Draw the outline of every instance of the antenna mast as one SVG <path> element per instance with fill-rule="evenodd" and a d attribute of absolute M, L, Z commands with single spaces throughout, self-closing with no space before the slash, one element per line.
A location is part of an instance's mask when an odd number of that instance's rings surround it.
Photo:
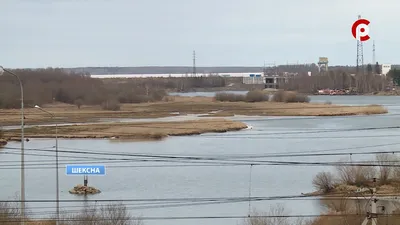
<path fill-rule="evenodd" d="M 374 66 L 376 64 L 375 51 L 375 41 L 373 41 L 373 62 L 372 62 Z"/>
<path fill-rule="evenodd" d="M 193 52 L 193 75 L 195 78 L 196 74 L 196 54 L 194 50 Z"/>
<path fill-rule="evenodd" d="M 361 72 L 362 75 L 364 75 L 364 71 L 363 54 L 363 45 L 361 41 L 359 40 L 357 40 L 357 73 Z M 359 14 L 358 19 L 361 19 L 361 15 L 360 16 Z"/>

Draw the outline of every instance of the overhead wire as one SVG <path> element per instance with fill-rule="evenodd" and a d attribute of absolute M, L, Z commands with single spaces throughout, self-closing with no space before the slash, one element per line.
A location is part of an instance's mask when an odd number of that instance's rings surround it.
<path fill-rule="evenodd" d="M 144 154 L 120 152 L 90 151 L 84 151 L 62 150 L 58 150 L 59 153 L 66 153 L 86 155 L 100 155 L 107 156 L 140 157 L 145 158 L 159 159 L 196 160 L 203 160 L 210 161 L 210 160 L 219 161 L 217 160 L 224 161 L 231 160 L 231 157 L 205 156 L 193 156 L 177 155 L 149 154 L 151 153 Z M 357 155 L 366 155 L 387 154 L 391 154 L 400 153 L 400 150 L 395 150 L 391 151 L 375 151 L 353 152 L 328 152 L 320 153 L 316 152 L 312 153 L 297 153 L 284 154 L 286 153 L 279 154 L 263 155 L 257 158 L 265 158 L 288 157 L 301 157 L 324 156 L 334 156 Z M 46 149 L 28 148 L 27 151 L 50 152 L 55 152 L 56 150 L 51 149 Z M 5 147 L 5 149 L 18 151 L 20 148 Z M 235 158 L 241 158 L 240 156 L 238 157 L 233 157 L 233 161 L 239 161 Z M 258 161 L 241 160 L 241 161 L 256 162 Z M 119 160 L 125 160 L 127 159 L 122 159 L 116 158 Z"/>
<path fill-rule="evenodd" d="M 69 151 L 59 150 L 59 152 L 79 154 L 90 155 L 92 154 L 97 155 L 124 156 L 125 157 L 142 157 L 140 158 L 112 158 L 104 159 L 106 164 L 108 160 L 115 160 L 129 162 L 127 161 L 136 162 L 159 162 L 201 163 L 210 163 L 214 162 L 219 165 L 226 163 L 232 163 L 228 165 L 247 165 L 251 164 L 258 165 L 329 165 L 336 166 L 340 165 L 349 166 L 379 166 L 398 167 L 398 165 L 390 164 L 385 165 L 373 163 L 355 162 L 351 163 L 337 162 L 313 162 L 291 161 L 282 161 L 260 160 L 244 160 L 239 157 L 215 157 L 183 156 L 179 156 L 147 154 L 112 153 L 102 152 L 78 151 Z M 391 154 L 400 153 L 400 151 L 372 151 L 367 152 L 362 152 L 318 153 L 282 154 L 255 156 L 251 158 L 266 158 L 289 157 L 305 157 L 328 156 L 362 155 Z M 28 150 L 49 152 L 53 152 L 56 150 L 36 149 L 26 149 Z M 136 167 L 129 165 L 121 165 L 115 167 Z M 47 164 L 43 164 L 38 165 L 40 169 Z M 18 166 L 16 165 L 4 165 L 4 164 L 0 166 Z M 11 149 L 18 150 L 18 148 L 6 148 Z M 34 164 L 27 164 L 33 167 Z"/>
<path fill-rule="evenodd" d="M 242 197 L 220 198 L 198 198 L 164 199 L 144 199 L 142 200 L 138 199 L 133 203 L 129 201 L 128 203 L 124 200 L 123 206 L 129 206 L 140 207 L 134 209 L 147 209 L 148 206 L 156 208 L 170 207 L 164 204 L 180 204 L 205 203 L 203 204 L 212 203 L 232 203 L 252 201 L 274 201 L 278 200 L 283 201 L 320 201 L 324 197 L 312 196 L 306 196 L 302 195 L 300 196 L 291 196 L 283 197 L 285 196 L 269 197 Z M 104 201 L 109 204 L 104 204 L 98 205 L 98 199 L 91 202 L 95 203 L 97 207 L 106 206 L 113 203 L 120 202 L 122 200 L 112 199 L 108 199 Z M 68 208 L 87 207 L 87 205 L 81 205 L 63 205 L 63 209 Z M 39 209 L 47 209 L 51 208 L 54 209 L 54 207 L 42 206 L 34 206 L 28 208 Z M 0 203 L 18 203 L 22 201 L 6 201 L 0 201 Z M 335 197 L 331 199 L 340 200 L 346 199 L 342 197 Z M 16 207 L 10 206 L 1 206 L 1 208 L 14 208 Z M 45 202 L 34 202 L 37 203 L 54 203 L 50 200 Z M 87 201 L 83 200 L 78 202 L 87 203 L 92 203 Z M 64 213 L 71 210 L 64 210 Z M 175 207 L 178 205 L 170 205 Z"/>
<path fill-rule="evenodd" d="M 244 136 L 208 136 L 203 138 L 216 139 L 232 139 L 243 140 L 248 139 L 253 140 L 262 139 L 260 140 L 269 139 L 279 139 L 286 140 L 305 139 L 309 140 L 316 139 L 366 139 L 385 138 L 400 137 L 400 134 L 382 134 L 378 135 L 368 135 L 348 136 Z"/>
<path fill-rule="evenodd" d="M 211 220 L 220 219 L 249 219 L 249 216 L 237 215 L 232 215 L 230 216 L 179 216 L 149 217 L 127 218 L 120 218 L 119 221 L 136 221 L 141 220 L 139 221 L 154 220 L 200 220 L 213 219 Z M 252 215 L 251 218 L 314 218 L 335 217 L 367 217 L 363 214 L 351 214 L 347 213 L 345 214 L 304 214 L 282 215 Z M 88 219 L 72 218 L 61 218 L 57 221 L 68 222 L 88 222 Z M 117 218 L 103 217 L 93 218 L 93 221 L 115 221 Z M 2 219 L 0 222 L 16 223 L 20 223 L 20 221 L 15 219 Z M 56 219 L 42 218 L 38 218 L 33 221 L 40 221 L 47 220 L 56 221 Z M 399 217 L 400 214 L 389 214 L 390 217 Z"/>
<path fill-rule="evenodd" d="M 249 197 L 247 196 L 239 197 L 185 197 L 177 198 L 179 197 L 171 198 L 144 198 L 126 199 L 128 198 L 122 199 L 60 199 L 59 202 L 91 202 L 95 203 L 106 202 L 106 203 L 111 202 L 118 202 L 122 203 L 129 202 L 167 202 L 176 201 L 183 202 L 204 201 L 208 201 L 231 200 L 244 200 L 248 201 Z M 329 195 L 322 194 L 317 196 L 299 195 L 287 195 L 265 196 L 255 196 L 251 197 L 250 196 L 250 200 L 275 200 L 298 199 L 321 199 L 321 197 L 325 197 L 336 198 Z M 15 200 L 0 200 L 0 203 L 19 203 L 23 202 L 28 203 L 53 203 L 57 201 L 54 199 L 42 199 L 26 200 L 22 201 L 22 200 L 17 199 Z"/>
<path fill-rule="evenodd" d="M 258 158 L 275 157 L 308 156 L 306 153 L 315 153 L 335 151 L 335 152 L 340 151 L 352 150 L 369 148 L 382 147 L 386 147 L 390 146 L 399 145 L 400 142 L 395 142 L 393 143 L 382 144 L 372 145 L 367 145 L 351 147 L 341 148 L 324 149 L 305 151 L 306 150 L 280 153 L 276 152 L 272 153 L 256 154 L 246 154 L 224 155 L 201 155 L 197 154 L 195 155 L 191 154 L 191 156 L 200 157 L 210 157 L 237 158 L 242 158 L 240 159 L 249 158 Z M 111 158 L 97 157 L 75 156 L 60 155 L 59 158 L 70 158 L 74 159 L 74 163 L 80 163 L 89 162 L 89 160 L 98 161 L 96 160 L 116 161 L 114 162 L 123 161 L 130 161 L 133 159 L 127 158 Z M 20 155 L 20 153 L 15 153 L 21 151 L 17 148 L 13 148 L 7 147 L 5 151 L 0 152 L 0 154 L 9 154 Z M 66 149 L 97 152 L 101 152 L 103 151 L 78 148 L 61 147 L 61 149 Z M 47 154 L 29 153 L 25 153 L 27 155 L 38 156 L 51 157 L 55 156 Z M 25 162 L 54 162 L 54 160 L 29 160 L 29 159 Z M 3 163 L 19 163 L 21 160 L 11 160 L 5 161 L 0 161 L 0 165 Z M 168 156 L 183 156 L 180 154 L 162 154 Z M 347 152 L 342 155 L 350 155 L 354 153 L 348 153 Z M 149 153 L 136 153 L 139 154 L 145 155 Z M 26 150 L 37 150 L 36 148 L 28 149 Z M 66 160 L 59 160 L 62 161 L 70 162 L 72 161 Z M 12 150 L 16 152 L 9 152 L 6 150 Z M 39 148 L 42 149 L 49 149 L 47 148 Z M 396 153 L 394 152 L 386 152 L 389 153 Z M 130 153 L 122 152 L 128 154 Z M 84 160 L 80 158 L 86 159 Z"/>
<path fill-rule="evenodd" d="M 240 137 L 248 135 L 255 136 L 279 135 L 303 134 L 318 134 L 323 133 L 342 132 L 363 131 L 385 130 L 398 129 L 400 129 L 400 126 L 386 126 L 384 127 L 372 127 L 356 128 L 352 128 L 342 129 L 344 128 L 338 129 L 318 129 L 320 130 L 293 132 L 294 131 L 288 132 L 268 132 L 256 133 L 246 134 L 230 133 L 229 135 L 223 134 L 225 135 L 202 134 L 202 137 L 216 136 L 221 137 L 227 136 L 231 137 L 240 136 Z"/>

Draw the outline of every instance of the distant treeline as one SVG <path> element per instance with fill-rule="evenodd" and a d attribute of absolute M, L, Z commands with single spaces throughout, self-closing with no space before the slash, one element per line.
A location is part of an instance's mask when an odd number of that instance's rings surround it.
<path fill-rule="evenodd" d="M 190 66 L 149 66 L 147 67 L 87 67 L 69 68 L 65 68 L 66 71 L 71 72 L 89 74 L 103 75 L 108 74 L 187 74 L 192 74 L 194 69 Z M 281 74 L 285 72 L 292 73 L 305 73 L 307 72 L 318 73 L 318 66 L 313 63 L 311 64 L 302 64 L 282 65 L 272 66 L 268 65 L 264 68 L 263 66 L 255 67 L 246 67 L 242 66 L 228 67 L 196 67 L 196 73 L 214 74 L 219 73 L 235 73 L 258 72 L 264 72 L 271 74 Z M 344 71 L 348 73 L 356 73 L 356 66 L 329 66 L 329 70 L 339 70 Z M 392 65 L 392 67 L 396 67 L 396 65 Z"/>
<path fill-rule="evenodd" d="M 84 104 L 91 105 L 102 105 L 106 109 L 117 110 L 119 103 L 138 103 L 145 102 L 160 101 L 167 95 L 166 91 L 169 89 L 180 91 L 184 91 L 199 87 L 221 87 L 225 86 L 225 79 L 221 77 L 209 77 L 205 78 L 199 77 L 191 77 L 183 79 L 177 78 L 158 78 L 114 80 L 104 80 L 91 78 L 83 73 L 66 72 L 65 70 L 56 68 L 47 68 L 34 70 L 30 69 L 12 70 L 21 78 L 24 88 L 24 103 L 31 106 L 38 104 L 42 104 L 56 102 L 75 104 L 79 107 Z M 16 108 L 20 107 L 20 92 L 18 80 L 14 77 L 5 75 L 0 77 L 0 108 Z"/>
<path fill-rule="evenodd" d="M 385 91 L 388 86 L 389 82 L 392 78 L 384 76 L 378 75 L 371 72 L 368 72 L 363 75 L 359 74 L 357 75 L 353 75 L 346 72 L 340 71 L 329 71 L 316 76 L 309 76 L 305 73 L 297 75 L 291 79 L 289 79 L 287 83 L 282 83 L 281 87 L 286 90 L 298 91 L 304 93 L 314 93 L 321 89 L 350 89 L 357 93 L 363 94 L 364 93 L 370 93 L 374 92 Z"/>
<path fill-rule="evenodd" d="M 112 74 L 187 74 L 193 74 L 193 68 L 189 66 L 185 67 L 173 66 L 164 66 L 156 67 L 151 66 L 147 67 L 92 67 L 70 68 L 64 69 L 71 72 L 93 74 L 99 75 Z M 295 64 L 293 65 L 279 65 L 271 67 L 265 67 L 261 66 L 257 67 L 245 67 L 241 66 L 233 67 L 196 67 L 196 73 L 214 74 L 219 73 L 235 73 L 258 72 L 276 73 L 280 74 L 284 72 L 295 73 L 307 72 L 310 71 L 314 73 L 318 71 L 318 66 L 315 64 Z M 355 72 L 355 67 L 350 67 L 343 66 L 339 67 L 329 67 L 335 69 L 341 68 L 342 69 L 354 69 Z"/>
<path fill-rule="evenodd" d="M 115 74 L 193 74 L 193 67 L 165 66 L 155 67 L 154 65 L 149 67 L 92 67 L 70 68 L 65 68 L 66 71 L 94 74 L 96 75 Z M 262 72 L 264 67 L 196 67 L 196 73 L 214 74 L 217 73 L 234 73 L 257 72 Z"/>

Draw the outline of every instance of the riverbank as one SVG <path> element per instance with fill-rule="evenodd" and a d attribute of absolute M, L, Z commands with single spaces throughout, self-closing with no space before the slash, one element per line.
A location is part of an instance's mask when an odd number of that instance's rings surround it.
<path fill-rule="evenodd" d="M 0 148 L 6 145 L 7 144 L 7 140 L 0 138 Z"/>
<path fill-rule="evenodd" d="M 330 199 L 342 198 L 347 197 L 352 197 L 367 196 L 371 195 L 371 190 L 367 187 L 361 188 L 354 185 L 339 184 L 335 187 L 328 193 L 324 193 L 323 191 L 316 191 L 308 193 L 303 194 L 304 196 L 321 197 L 322 197 L 327 200 Z M 378 185 L 376 187 L 376 196 L 386 197 L 391 196 L 397 196 L 400 192 L 400 183 L 392 183 L 394 184 Z"/>
<path fill-rule="evenodd" d="M 356 115 L 381 114 L 387 113 L 387 109 L 379 105 L 361 106 L 344 106 L 328 104 L 306 103 L 295 103 L 261 102 L 254 103 L 244 102 L 222 102 L 216 101 L 211 97 L 192 97 L 170 96 L 167 101 L 151 103 L 127 104 L 122 104 L 120 111 L 110 111 L 104 110 L 99 106 L 82 106 L 79 110 L 75 105 L 61 104 L 42 105 L 42 108 L 54 114 L 55 118 L 52 119 L 45 113 L 32 107 L 26 107 L 25 112 L 25 125 L 35 125 L 53 123 L 75 123 L 96 122 L 103 119 L 124 118 L 157 118 L 191 114 L 209 114 L 213 116 L 229 116 L 233 115 L 264 116 L 333 116 Z M 20 122 L 20 109 L 12 109 L 10 110 L 0 110 L 0 123 L 4 126 L 12 125 L 19 126 Z"/>
<path fill-rule="evenodd" d="M 61 126 L 58 127 L 58 138 L 106 138 L 132 140 L 159 140 L 169 136 L 179 136 L 196 135 L 206 133 L 217 133 L 241 130 L 247 128 L 247 124 L 237 121 L 232 121 L 224 119 L 202 119 L 198 120 L 183 121 L 169 122 L 151 122 L 96 124 L 71 125 Z M 55 126 L 36 126 L 34 127 L 25 128 L 25 138 L 55 138 Z M 19 128 L 14 130 L 8 130 L 4 131 L 4 137 L 9 140 L 18 141 L 20 137 L 20 132 Z"/>
<path fill-rule="evenodd" d="M 371 93 L 367 94 L 364 95 L 380 96 L 400 96 L 400 90 L 392 90 L 392 91 L 376 92 Z"/>

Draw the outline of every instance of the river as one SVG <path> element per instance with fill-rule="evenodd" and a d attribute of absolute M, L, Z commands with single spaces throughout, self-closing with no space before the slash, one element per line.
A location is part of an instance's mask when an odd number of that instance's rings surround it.
<path fill-rule="evenodd" d="M 78 183 L 83 183 L 83 177 L 65 176 L 65 164 L 80 160 L 93 163 L 92 159 L 72 159 L 67 157 L 103 157 L 98 155 L 68 153 L 68 151 L 104 152 L 133 154 L 140 153 L 146 154 L 217 156 L 243 156 L 277 153 L 321 151 L 328 152 L 359 152 L 397 149 L 400 144 L 399 138 L 400 134 L 398 129 L 383 129 L 390 126 L 400 126 L 400 97 L 390 96 L 311 96 L 311 102 L 322 102 L 329 101 L 335 104 L 355 105 L 380 104 L 390 109 L 387 115 L 330 117 L 251 117 L 237 116 L 233 118 L 245 122 L 254 129 L 218 134 L 205 134 L 197 136 L 179 137 L 172 137 L 156 142 L 118 142 L 106 140 L 59 140 L 60 160 L 61 168 L 59 173 L 60 179 L 60 200 L 82 200 L 84 197 L 69 195 L 68 190 Z M 181 162 L 162 163 L 171 167 L 151 166 L 162 164 L 158 162 L 137 162 L 128 161 L 126 156 L 107 156 L 105 160 L 96 159 L 108 167 L 105 176 L 89 177 L 89 185 L 99 188 L 103 193 L 85 198 L 95 200 L 124 200 L 132 215 L 147 217 L 225 217 L 248 216 L 249 202 L 166 207 L 152 208 L 130 200 L 138 199 L 249 197 L 249 186 L 251 196 L 259 197 L 295 195 L 313 190 L 312 179 L 319 171 L 334 171 L 334 168 L 327 166 L 294 166 L 248 165 L 234 166 L 220 165 L 206 166 L 187 164 L 191 166 L 180 166 Z M 53 168 L 47 168 L 54 160 L 54 139 L 32 139 L 25 144 L 27 165 L 26 176 L 26 200 L 55 200 L 55 173 Z M 1 186 L 0 199 L 11 199 L 18 193 L 20 185 L 19 154 L 20 143 L 9 143 L 0 153 L 1 168 L 0 173 Z M 252 202 L 250 207 L 262 211 L 267 211 L 272 204 L 283 203 L 289 214 L 319 214 L 323 208 L 314 200 L 280 200 Z M 220 219 L 192 220 L 145 220 L 144 224 L 187 225 L 203 224 L 216 225 L 240 224 L 241 219 Z M 55 203 L 27 203 L 32 216 L 47 217 L 54 212 Z M 339 156 L 323 157 L 297 157 L 270 159 L 265 158 L 262 160 L 315 161 L 334 161 L 344 158 Z M 62 210 L 73 212 L 79 211 L 84 203 L 80 202 L 69 203 L 60 202 Z M 381 127 L 382 129 L 333 132 L 317 132 L 329 129 L 348 129 Z M 351 160 L 370 160 L 374 156 L 354 155 Z M 215 93 L 184 93 L 188 96 L 213 96 Z M 110 163 L 109 158 L 122 158 L 126 161 Z M 370 147 L 379 144 L 386 145 L 379 147 Z M 250 160 L 261 160 L 261 158 L 253 158 Z"/>

